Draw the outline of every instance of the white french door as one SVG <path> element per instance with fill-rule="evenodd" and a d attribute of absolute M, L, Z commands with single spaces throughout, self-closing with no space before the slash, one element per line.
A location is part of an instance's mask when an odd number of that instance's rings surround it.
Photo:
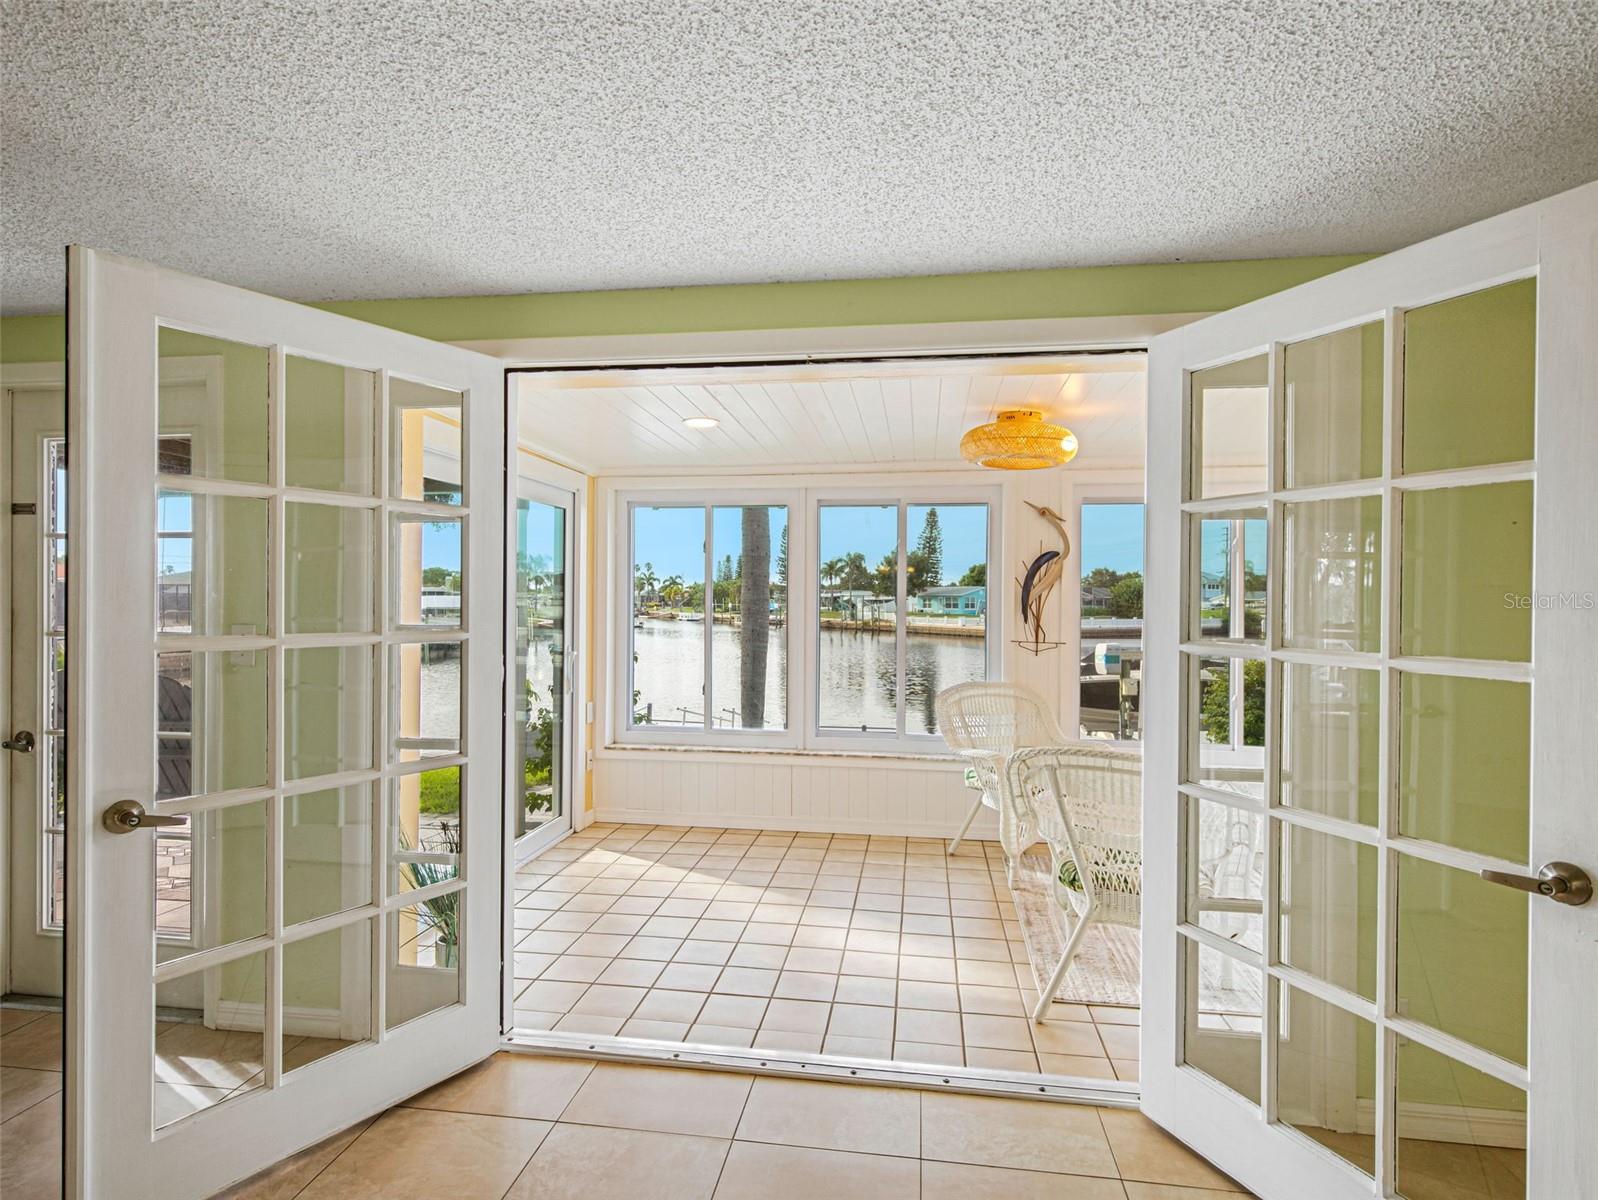
<path fill-rule="evenodd" d="M 73 247 L 69 256 L 69 431 L 72 460 L 68 683 L 68 1195 L 94 1197 L 201 1198 L 492 1053 L 498 1033 L 501 810 L 504 744 L 501 692 L 506 445 L 502 370 L 490 358 L 102 253 Z"/>
<path fill-rule="evenodd" d="M 1598 1063 L 1591 1013 L 1598 976 L 1598 903 L 1580 904 L 1582 874 L 1598 875 L 1598 741 L 1591 730 L 1598 668 L 1598 369 L 1598 183 L 1478 224 L 1163 335 L 1151 347 L 1145 703 L 1143 1109 L 1261 1197 L 1548 1197 L 1598 1194 L 1598 1146 L 1580 1118 Z"/>

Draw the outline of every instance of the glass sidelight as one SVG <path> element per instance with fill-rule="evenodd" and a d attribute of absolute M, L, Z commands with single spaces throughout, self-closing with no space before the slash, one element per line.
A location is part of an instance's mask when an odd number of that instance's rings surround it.
<path fill-rule="evenodd" d="M 470 585 L 464 551 L 472 498 L 462 461 L 463 395 L 366 369 L 165 329 L 161 331 L 154 647 L 157 723 L 149 740 L 157 813 L 177 821 L 150 839 L 156 875 L 154 1077 L 157 1128 L 249 1093 L 281 1086 L 315 1061 L 375 1041 L 408 1020 L 459 1002 L 466 867 L 463 845 L 465 594 Z"/>
<path fill-rule="evenodd" d="M 1178 1028 L 1180 1061 L 1369 1176 L 1371 1194 L 1429 1198 L 1446 1179 L 1453 1195 L 1524 1196 L 1529 895 L 1482 879 L 1482 870 L 1536 874 L 1530 855 L 1531 594 L 1536 283 L 1523 280 L 1289 343 L 1188 373 L 1183 548 L 1179 958 L 1176 967 L 1185 1002 Z"/>
<path fill-rule="evenodd" d="M 513 681 L 515 760 L 519 765 L 520 804 L 516 806 L 515 836 L 527 834 L 560 819 L 565 814 L 568 782 L 567 738 L 574 658 L 569 649 L 569 506 L 523 497 L 517 499 L 515 602 L 515 672 Z"/>

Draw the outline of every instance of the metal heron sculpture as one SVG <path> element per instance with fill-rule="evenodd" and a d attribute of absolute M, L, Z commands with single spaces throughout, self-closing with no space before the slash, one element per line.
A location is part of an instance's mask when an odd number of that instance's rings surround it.
<path fill-rule="evenodd" d="M 1020 586 L 1020 605 L 1023 624 L 1030 630 L 1034 644 L 1044 643 L 1043 611 L 1052 592 L 1061 580 L 1071 549 L 1071 543 L 1063 518 L 1050 507 L 1023 502 L 1054 526 L 1061 543 L 1061 550 L 1044 550 L 1028 564 L 1023 562 L 1024 577 L 1017 581 Z"/>

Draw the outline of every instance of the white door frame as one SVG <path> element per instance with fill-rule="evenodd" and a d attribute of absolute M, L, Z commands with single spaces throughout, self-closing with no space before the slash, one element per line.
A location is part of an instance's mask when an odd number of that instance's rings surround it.
<path fill-rule="evenodd" d="M 497 362 L 467 351 L 74 246 L 69 256 L 68 405 L 74 491 L 69 515 L 74 574 L 70 591 L 68 860 L 66 1193 L 70 1197 L 203 1197 L 488 1055 L 498 1042 L 503 732 L 500 672 L 503 590 L 494 584 L 504 544 L 506 445 L 503 374 Z M 390 371 L 465 394 L 468 519 L 462 547 L 467 584 L 462 636 L 468 657 L 462 736 L 469 770 L 464 791 L 466 886 L 460 964 L 460 1003 L 385 1030 L 381 988 L 374 989 L 375 1039 L 286 1074 L 270 1046 L 280 1019 L 268 1003 L 266 1086 L 203 1111 L 152 1135 L 153 893 L 147 830 L 113 835 L 100 824 L 104 808 L 127 796 L 158 812 L 185 802 L 152 802 L 154 688 L 144 695 L 154 658 L 156 324 L 272 348 L 271 395 L 282 398 L 287 352 L 377 371 L 380 400 Z M 406 896 L 389 897 L 379 857 L 370 909 L 379 968 L 384 928 Z M 268 871 L 267 963 L 282 959 L 281 874 Z M 196 956 L 184 970 L 233 957 L 249 942 Z M 281 799 L 268 787 L 268 848 L 274 847 Z M 275 966 L 266 977 L 269 1003 L 281 991 Z M 374 821 L 374 847 L 385 842 L 386 822 Z M 377 562 L 386 562 L 387 529 L 378 540 Z"/>
<path fill-rule="evenodd" d="M 1383 1193 L 1344 1161 L 1270 1120 L 1275 1102 L 1268 1066 L 1261 1071 L 1261 1109 L 1181 1063 L 1182 986 L 1178 966 L 1180 905 L 1181 655 L 1183 481 L 1187 473 L 1190 431 L 1181 417 L 1188 370 L 1266 352 L 1278 377 L 1283 343 L 1386 317 L 1389 398 L 1402 379 L 1394 364 L 1393 328 L 1404 309 L 1519 278 L 1538 278 L 1534 589 L 1541 596 L 1598 594 L 1598 557 L 1592 553 L 1598 495 L 1591 459 L 1598 437 L 1598 375 L 1592 359 L 1598 340 L 1598 184 L 1591 184 L 1204 320 L 1154 340 L 1150 358 L 1144 786 L 1143 1108 L 1154 1119 L 1260 1195 L 1341 1198 Z M 1598 972 L 1598 902 L 1577 908 L 1533 898 L 1530 907 L 1529 1066 L 1521 1072 L 1395 1014 L 1393 972 L 1380 969 L 1368 1018 L 1378 1025 L 1377 1095 L 1394 1098 L 1393 1037 L 1402 1034 L 1529 1089 L 1529 1196 L 1587 1195 L 1598 1189 L 1598 1145 L 1577 1117 L 1598 1066 L 1598 1043 L 1586 1018 Z M 1598 838 L 1598 742 L 1590 734 L 1598 666 L 1598 623 L 1588 608 L 1555 606 L 1533 613 L 1533 664 L 1531 864 L 1574 858 L 1592 872 Z M 1398 831 L 1389 796 L 1393 766 L 1383 730 L 1383 806 L 1377 833 L 1389 841 Z M 1377 1121 L 1376 1178 L 1391 1177 L 1386 1114 Z M 1394 873 L 1383 871 L 1377 901 L 1384 929 L 1396 903 Z M 1384 587 L 1393 588 L 1399 559 L 1384 531 Z M 1276 1028 L 1268 981 L 1263 1034 L 1268 1044 Z M 1472 483 L 1489 471 L 1447 472 L 1446 483 Z M 1265 962 L 1275 958 L 1274 922 L 1266 916 Z M 1394 477 L 1393 432 L 1387 429 L 1385 480 Z M 1275 880 L 1268 865 L 1264 891 L 1266 913 L 1272 912 Z M 1217 503 L 1266 506 L 1268 492 Z"/>

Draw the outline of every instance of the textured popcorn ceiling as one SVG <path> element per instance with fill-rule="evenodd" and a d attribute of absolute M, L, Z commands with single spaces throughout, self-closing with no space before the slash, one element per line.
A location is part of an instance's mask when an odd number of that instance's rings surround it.
<path fill-rule="evenodd" d="M 1188 0 L 904 0 L 447 2 L 443 0 L 196 0 L 174 4 L 4 1 L 0 235 L 6 311 L 59 308 L 63 244 L 76 240 L 292 298 L 396 297 L 919 274 L 1052 266 L 1278 256 L 1388 249 L 1598 177 L 1598 3 L 1588 0 L 1195 3 Z"/>

